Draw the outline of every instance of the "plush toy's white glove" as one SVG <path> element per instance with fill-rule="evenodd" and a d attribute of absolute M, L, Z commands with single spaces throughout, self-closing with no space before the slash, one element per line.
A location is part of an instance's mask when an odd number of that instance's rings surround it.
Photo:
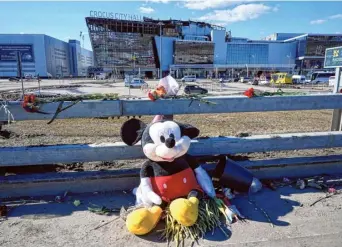
<path fill-rule="evenodd" d="M 135 194 L 136 194 L 136 202 L 138 205 L 141 204 L 148 207 L 153 206 L 153 204 L 158 205 L 159 205 L 162 203 L 162 199 L 154 192 L 153 192 L 151 183 L 150 178 L 141 178 L 141 182 Z"/>
<path fill-rule="evenodd" d="M 216 196 L 215 190 L 211 179 L 210 177 L 204 169 L 200 166 L 194 170 L 196 175 L 197 180 L 199 184 L 204 191 L 208 196 L 212 198 Z"/>

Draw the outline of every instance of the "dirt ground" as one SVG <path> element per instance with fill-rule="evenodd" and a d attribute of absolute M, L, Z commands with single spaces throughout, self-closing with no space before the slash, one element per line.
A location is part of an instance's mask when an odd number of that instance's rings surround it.
<path fill-rule="evenodd" d="M 251 135 L 264 134 L 325 131 L 329 131 L 333 111 L 325 110 L 319 111 L 304 111 L 282 112 L 239 113 L 200 115 L 179 115 L 175 116 L 175 120 L 181 122 L 191 124 L 200 129 L 200 136 L 234 136 L 240 133 L 247 133 Z M 56 120 L 51 124 L 47 126 L 47 121 L 22 121 L 3 126 L 3 131 L 7 131 L 11 132 L 9 139 L 3 138 L 0 139 L 0 146 L 15 146 L 38 145 L 65 144 L 90 143 L 112 142 L 121 141 L 119 134 L 121 126 L 127 119 L 126 117 L 118 119 L 117 118 L 107 119 L 70 119 Z M 153 117 L 143 117 L 140 119 L 146 123 L 151 121 Z"/>
<path fill-rule="evenodd" d="M 329 131 L 331 122 L 332 111 L 326 110 L 318 111 L 267 112 L 255 113 L 241 113 L 221 114 L 199 115 L 176 115 L 174 119 L 180 122 L 192 124 L 200 129 L 200 136 L 235 136 L 242 133 L 248 133 L 249 135 L 283 133 Z M 4 126 L 2 131 L 8 134 L 7 138 L 4 137 L 0 138 L 0 147 L 13 146 L 45 145 L 62 144 L 72 144 L 93 143 L 114 142 L 121 141 L 120 134 L 120 127 L 128 118 L 118 118 L 103 119 L 72 119 L 56 120 L 51 124 L 47 126 L 47 121 L 23 121 Z M 93 162 L 77 164 L 60 164 L 50 167 L 45 166 L 43 167 L 25 168 L 25 172 L 32 171 L 39 171 L 41 172 L 54 170 L 58 171 L 67 170 L 88 170 L 111 169 L 139 167 L 141 163 L 137 160 L 105 162 Z M 342 148 L 335 148 L 333 149 L 305 150 L 241 154 L 251 159 L 279 158 L 301 156 L 321 155 L 342 154 Z M 147 123 L 151 121 L 153 117 L 142 117 L 141 120 Z M 6 172 L 21 172 L 16 169 L 10 168 Z"/>

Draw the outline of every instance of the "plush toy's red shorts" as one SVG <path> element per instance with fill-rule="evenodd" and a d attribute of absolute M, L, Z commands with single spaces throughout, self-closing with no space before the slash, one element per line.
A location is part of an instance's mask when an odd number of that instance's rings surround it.
<path fill-rule="evenodd" d="M 173 175 L 168 176 L 152 177 L 151 180 L 153 191 L 161 197 L 164 201 L 169 202 L 177 198 L 186 197 L 191 190 L 201 190 L 201 189 L 196 179 L 194 172 L 190 167 L 186 169 Z"/>

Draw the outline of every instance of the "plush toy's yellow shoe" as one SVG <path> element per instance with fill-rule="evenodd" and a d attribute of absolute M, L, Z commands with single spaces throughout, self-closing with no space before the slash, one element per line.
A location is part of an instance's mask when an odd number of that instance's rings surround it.
<path fill-rule="evenodd" d="M 180 198 L 175 200 L 171 202 L 170 206 L 170 210 L 171 214 L 176 220 L 179 223 L 184 226 L 191 226 L 195 224 L 197 220 L 198 216 L 198 210 L 199 200 L 195 197 L 191 197 L 188 199 Z"/>
<path fill-rule="evenodd" d="M 148 233 L 154 229 L 160 218 L 162 213 L 162 209 L 158 206 L 153 206 L 153 207 L 149 209 L 145 208 L 141 208 L 134 211 L 130 213 L 127 217 L 126 222 L 126 226 L 128 230 L 132 233 L 136 235 L 144 235 Z"/>

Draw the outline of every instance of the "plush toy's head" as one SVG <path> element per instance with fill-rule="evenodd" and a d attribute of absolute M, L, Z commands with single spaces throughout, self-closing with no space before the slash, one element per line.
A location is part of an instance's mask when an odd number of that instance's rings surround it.
<path fill-rule="evenodd" d="M 190 146 L 191 140 L 199 135 L 199 130 L 191 125 L 180 124 L 173 121 L 167 120 L 160 121 L 146 125 L 142 121 L 135 119 L 131 119 L 124 123 L 121 129 L 121 136 L 123 141 L 128 145 L 133 145 L 140 141 L 143 148 L 144 153 L 148 159 L 158 162 L 172 162 L 173 160 L 186 154 Z"/>

